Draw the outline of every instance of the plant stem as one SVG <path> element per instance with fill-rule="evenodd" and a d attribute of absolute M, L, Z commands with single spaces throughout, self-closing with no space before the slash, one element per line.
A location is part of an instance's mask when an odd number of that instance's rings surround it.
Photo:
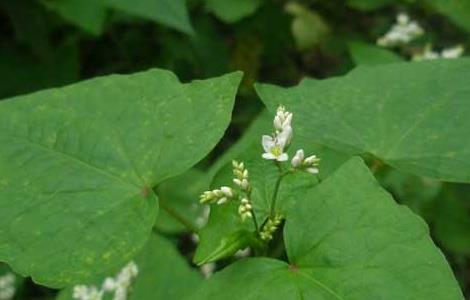
<path fill-rule="evenodd" d="M 161 208 L 187 229 L 189 231 L 193 233 L 197 233 L 198 232 L 198 228 L 190 221 L 173 208 L 166 203 L 165 201 L 160 198 L 160 199 L 159 203 Z"/>
<path fill-rule="evenodd" d="M 278 178 L 275 184 L 274 192 L 271 201 L 269 218 L 270 217 L 271 219 L 275 217 L 275 209 L 277 198 L 278 193 L 282 180 L 287 173 L 281 173 Z"/>
<path fill-rule="evenodd" d="M 254 211 L 253 209 L 252 212 L 252 218 L 257 235 L 258 233 L 259 235 L 259 228 L 255 212 Z"/>

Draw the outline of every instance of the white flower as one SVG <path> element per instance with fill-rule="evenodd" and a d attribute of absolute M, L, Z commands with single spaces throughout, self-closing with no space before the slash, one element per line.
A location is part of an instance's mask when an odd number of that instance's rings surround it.
<path fill-rule="evenodd" d="M 424 31 L 419 25 L 416 21 L 411 21 L 408 15 L 402 13 L 397 16 L 397 21 L 385 35 L 381 37 L 377 40 L 377 44 L 384 47 L 392 47 L 403 44 L 407 44 L 424 33 Z"/>
<path fill-rule="evenodd" d="M 97 287 L 93 286 L 88 287 L 84 285 L 79 285 L 74 287 L 73 292 L 73 297 L 74 299 L 83 300 L 100 300 L 104 297 L 103 296 L 104 291 L 98 289 Z"/>
<path fill-rule="evenodd" d="M 216 266 L 216 264 L 212 262 L 213 263 L 208 263 L 201 266 L 200 269 L 201 272 L 206 279 L 212 276 L 215 270 Z"/>
<path fill-rule="evenodd" d="M 102 300 L 105 293 L 114 293 L 113 300 L 127 300 L 128 290 L 132 283 L 133 279 L 137 276 L 138 272 L 138 268 L 136 264 L 131 261 L 114 277 L 107 277 L 104 281 L 100 290 L 97 287 L 93 286 L 78 285 L 74 287 L 72 295 L 74 299 L 83 300 Z"/>
<path fill-rule="evenodd" d="M 244 221 L 248 218 L 252 218 L 253 217 L 252 210 L 252 206 L 250 200 L 246 198 L 243 198 L 239 207 L 239 209 L 238 211 L 242 219 L 242 221 Z"/>
<path fill-rule="evenodd" d="M 205 191 L 200 197 L 200 203 L 212 203 L 223 204 L 225 203 L 234 196 L 232 189 L 229 187 L 224 186 L 219 189 L 215 189 L 211 191 Z"/>
<path fill-rule="evenodd" d="M 262 136 L 262 145 L 265 153 L 262 154 L 262 157 L 269 160 L 285 161 L 288 160 L 288 155 L 285 151 L 291 143 L 293 132 L 291 125 L 293 114 L 285 110 L 284 106 L 279 106 L 277 110 L 276 115 L 273 122 L 274 126 L 275 132 L 273 136 L 265 135 Z"/>
<path fill-rule="evenodd" d="M 102 289 L 105 291 L 113 291 L 115 290 L 117 285 L 116 281 L 112 278 L 108 277 L 109 278 L 106 278 L 103 284 Z"/>
<path fill-rule="evenodd" d="M 459 45 L 449 48 L 443 49 L 441 53 L 441 57 L 444 58 L 449 59 L 458 58 L 462 56 L 465 50 L 463 46 Z"/>
<path fill-rule="evenodd" d="M 294 156 L 291 161 L 291 164 L 293 168 L 306 171 L 307 172 L 313 174 L 318 174 L 319 172 L 318 166 L 320 161 L 321 160 L 315 156 L 317 155 L 312 155 L 304 159 L 305 155 L 303 149 L 299 149 Z"/>
<path fill-rule="evenodd" d="M 291 125 L 293 114 L 287 111 L 286 111 L 284 106 L 279 106 L 277 110 L 276 115 L 273 122 L 274 128 L 278 131 L 282 131 L 287 127 L 291 127 Z"/>
<path fill-rule="evenodd" d="M 235 177 L 232 182 L 246 192 L 249 192 L 251 188 L 248 180 L 249 178 L 249 173 L 245 166 L 243 162 L 238 162 L 234 160 L 232 161 L 233 169 L 233 173 Z"/>
<path fill-rule="evenodd" d="M 288 154 L 284 153 L 284 149 L 286 140 L 284 138 L 280 139 L 274 138 L 270 136 L 266 135 L 262 135 L 262 145 L 265 152 L 265 153 L 262 154 L 262 157 L 269 160 L 286 161 L 288 160 Z"/>
<path fill-rule="evenodd" d="M 7 273 L 7 274 L 0 277 L 0 300 L 10 300 L 14 298 L 16 291 L 15 283 L 16 279 L 16 276 L 12 273 Z"/>
<path fill-rule="evenodd" d="M 301 148 L 300 150 L 298 150 L 292 159 L 291 163 L 294 168 L 296 168 L 300 167 L 304 160 L 304 152 Z"/>
<path fill-rule="evenodd" d="M 428 44 L 424 48 L 423 52 L 413 55 L 412 60 L 416 61 L 431 60 L 442 58 L 447 59 L 453 59 L 462 56 L 465 50 L 461 45 L 449 48 L 443 49 L 441 53 L 437 52 L 432 49 L 432 45 Z"/>

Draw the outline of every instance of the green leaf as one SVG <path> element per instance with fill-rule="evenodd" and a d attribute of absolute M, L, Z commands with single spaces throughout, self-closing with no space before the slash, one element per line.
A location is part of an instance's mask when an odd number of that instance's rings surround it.
<path fill-rule="evenodd" d="M 247 17 L 255 13 L 258 8 L 263 4 L 264 0 L 205 0 L 206 4 L 206 8 L 210 11 L 221 20 L 227 23 L 235 23 L 246 17 Z"/>
<path fill-rule="evenodd" d="M 454 60 L 438 60 L 430 62 L 400 63 L 369 67 L 359 67 L 343 77 L 319 81 L 304 80 L 299 86 L 287 89 L 269 85 L 257 85 L 257 92 L 272 112 L 281 103 L 294 113 L 294 130 L 301 135 L 298 140 L 308 142 L 317 142 L 341 151 L 359 154 L 371 154 L 393 167 L 405 172 L 447 181 L 470 182 L 470 166 L 466 159 L 470 154 L 470 141 L 468 135 L 470 108 L 469 102 L 470 90 L 467 79 L 470 75 L 470 59 L 463 58 Z"/>
<path fill-rule="evenodd" d="M 171 212 L 176 212 L 187 222 L 193 227 L 199 227 L 204 220 L 204 211 L 203 206 L 199 204 L 198 200 L 200 194 L 206 190 L 209 186 L 208 179 L 205 173 L 194 168 L 181 175 L 170 179 L 160 184 L 158 187 L 157 193 L 162 210 L 160 211 L 156 222 L 155 227 L 162 232 L 171 234 L 187 232 L 188 228 L 184 227 L 181 222 L 171 215 Z"/>
<path fill-rule="evenodd" d="M 232 183 L 232 159 L 244 161 L 250 173 L 250 182 L 252 186 L 252 202 L 260 225 L 268 214 L 275 184 L 279 173 L 273 162 L 262 159 L 261 135 L 271 133 L 273 116 L 269 112 L 263 111 L 253 122 L 240 140 L 229 149 L 213 166 L 210 171 L 210 178 L 215 177 L 211 187 L 215 188 Z M 237 251 L 246 247 L 252 242 L 254 226 L 250 219 L 242 222 L 238 212 L 238 204 L 234 203 L 223 205 L 212 205 L 208 223 L 199 233 L 199 242 L 194 259 L 195 263 L 209 262 L 230 256 Z M 307 142 L 300 137 L 298 132 L 294 130 L 294 138 L 290 153 L 292 157 L 297 148 L 304 148 L 306 152 L 318 155 L 322 160 L 319 177 L 323 179 L 327 177 L 350 157 L 325 147 Z M 310 174 L 300 173 L 293 176 L 286 176 L 281 184 L 278 196 L 278 209 L 281 214 L 288 215 L 292 205 L 295 201 L 295 191 L 309 188 L 317 183 L 316 177 Z M 233 238 L 236 236 L 243 237 L 242 243 Z M 299 141 L 305 142 L 303 146 Z"/>
<path fill-rule="evenodd" d="M 288 2 L 285 7 L 286 11 L 294 17 L 291 27 L 292 33 L 297 45 L 297 48 L 302 51 L 307 50 L 321 43 L 329 33 L 330 30 L 328 26 L 321 16 L 316 12 L 296 2 Z"/>
<path fill-rule="evenodd" d="M 297 194 L 298 200 L 295 212 L 287 219 L 284 233 L 289 263 L 263 258 L 246 259 L 238 262 L 218 273 L 210 279 L 189 299 L 193 300 L 206 299 L 222 299 L 226 300 L 239 299 L 242 292 L 244 299 L 270 300 L 277 299 L 309 299 L 354 300 L 365 299 L 462 300 L 463 296 L 443 255 L 435 246 L 429 236 L 426 224 L 406 207 L 397 205 L 391 196 L 380 187 L 361 159 L 355 157 L 317 187 Z"/>
<path fill-rule="evenodd" d="M 391 63 L 400 62 L 405 60 L 395 53 L 389 50 L 373 45 L 360 42 L 348 42 L 349 51 L 351 55 L 352 59 L 356 65 L 375 65 Z"/>
<path fill-rule="evenodd" d="M 441 201 L 436 201 L 435 213 L 433 225 L 434 233 L 439 242 L 447 249 L 457 254 L 466 255 L 470 255 L 470 207 L 469 186 L 457 186 L 443 194 Z"/>
<path fill-rule="evenodd" d="M 42 0 L 41 2 L 49 9 L 57 13 L 65 20 L 76 25 L 88 33 L 95 35 L 100 35 L 103 31 L 104 24 L 106 19 L 106 6 L 102 1 L 88 0 Z"/>
<path fill-rule="evenodd" d="M 32 276 L 36 281 L 49 286 L 59 287 L 85 280 L 127 262 L 146 242 L 155 220 L 157 204 L 152 188 L 166 179 L 181 174 L 205 156 L 221 138 L 230 121 L 232 107 L 241 76 L 239 72 L 212 79 L 183 84 L 170 72 L 158 69 L 126 76 L 116 75 L 94 79 L 59 89 L 52 89 L 0 102 L 0 228 L 0 260 L 8 262 L 19 273 Z"/>
<path fill-rule="evenodd" d="M 457 25 L 466 31 L 470 31 L 470 1 L 454 0 L 426 0 L 427 3 L 432 6 L 435 10 L 448 17 Z"/>
<path fill-rule="evenodd" d="M 129 14 L 148 19 L 175 29 L 188 34 L 192 34 L 193 30 L 190 22 L 185 0 L 136 0 L 132 1 L 124 0 L 105 0 L 109 8 L 117 9 Z"/>
<path fill-rule="evenodd" d="M 167 26 L 188 34 L 192 34 L 193 30 L 190 22 L 185 0 L 136 0 L 132 1 L 122 0 L 103 0 L 99 1 L 91 0 L 43 0 L 42 2 L 49 8 L 55 11 L 59 14 L 66 20 L 77 25 L 86 31 L 92 34 L 98 35 L 102 33 L 104 24 L 106 19 L 106 9 L 112 9 L 119 10 L 125 13 L 153 21 Z"/>
<path fill-rule="evenodd" d="M 151 300 L 155 299 L 176 300 L 182 299 L 194 291 L 202 282 L 202 276 L 195 270 L 190 267 L 171 242 L 159 235 L 152 235 L 147 244 L 142 250 L 134 259 L 139 271 L 137 276 L 131 287 L 132 289 L 129 300 Z M 72 287 L 62 291 L 57 300 L 72 300 Z M 104 280 L 104 276 L 92 282 L 96 287 L 100 288 Z M 116 274 L 108 274 L 108 276 L 114 277 Z M 105 294 L 110 296 L 110 293 Z"/>

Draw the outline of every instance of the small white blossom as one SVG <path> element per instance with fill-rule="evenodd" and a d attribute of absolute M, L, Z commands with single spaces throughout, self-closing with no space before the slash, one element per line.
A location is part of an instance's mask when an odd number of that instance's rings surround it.
<path fill-rule="evenodd" d="M 453 47 L 444 49 L 442 50 L 441 55 L 442 58 L 451 59 L 457 58 L 461 57 L 464 53 L 465 50 L 463 46 L 459 45 Z"/>
<path fill-rule="evenodd" d="M 104 292 L 104 291 L 98 289 L 97 287 L 93 286 L 88 287 L 84 285 L 79 285 L 74 287 L 73 292 L 73 297 L 74 299 L 83 300 L 102 300 Z"/>
<path fill-rule="evenodd" d="M 241 215 L 242 221 L 244 221 L 248 218 L 252 218 L 253 217 L 252 210 L 252 206 L 250 200 L 246 198 L 242 198 L 240 203 L 241 203 L 238 210 L 240 217 Z"/>
<path fill-rule="evenodd" d="M 212 262 L 213 263 L 208 263 L 201 266 L 200 269 L 201 272 L 206 279 L 211 277 L 213 274 L 215 270 L 216 266 L 216 264 Z"/>
<path fill-rule="evenodd" d="M 319 172 L 318 166 L 320 161 L 321 160 L 315 156 L 317 155 L 312 155 L 306 158 L 303 150 L 299 149 L 294 156 L 291 161 L 291 164 L 293 168 L 306 171 L 307 172 L 313 174 L 318 174 Z"/>
<path fill-rule="evenodd" d="M 269 160 L 286 161 L 288 160 L 288 154 L 284 152 L 284 149 L 286 145 L 286 140 L 284 139 L 273 138 L 272 136 L 264 135 L 263 134 L 262 141 L 262 145 L 265 152 L 265 153 L 262 154 L 262 157 Z"/>
<path fill-rule="evenodd" d="M 265 241 L 269 241 L 273 239 L 273 235 L 276 231 L 281 223 L 283 218 L 281 215 L 277 215 L 273 218 L 268 219 L 266 223 L 263 227 L 260 233 L 260 235 L 261 239 Z"/>
<path fill-rule="evenodd" d="M 101 289 L 99 289 L 95 286 L 91 286 L 79 285 L 75 286 L 73 290 L 73 298 L 80 300 L 102 300 L 106 293 L 114 293 L 113 300 L 126 300 L 129 293 L 129 289 L 133 281 L 138 275 L 138 267 L 134 262 L 130 262 L 114 277 L 107 277 L 104 281 L 102 285 Z"/>
<path fill-rule="evenodd" d="M 293 114 L 285 110 L 284 106 L 280 106 L 277 110 L 276 115 L 273 122 L 275 132 L 272 136 L 268 135 L 262 135 L 262 145 L 265 153 L 262 154 L 262 157 L 269 160 L 286 161 L 288 160 L 288 154 L 284 152 L 290 144 L 293 136 L 293 132 L 291 124 L 292 120 Z"/>
<path fill-rule="evenodd" d="M 243 190 L 247 192 L 249 192 L 251 188 L 248 180 L 249 178 L 249 173 L 245 166 L 243 162 L 238 162 L 234 160 L 233 162 L 232 160 L 233 169 L 233 173 L 235 177 L 232 182 Z"/>
<path fill-rule="evenodd" d="M 16 291 L 15 283 L 16 279 L 15 275 L 12 273 L 7 273 L 7 274 L 0 277 L 0 300 L 10 300 L 14 298 Z"/>
<path fill-rule="evenodd" d="M 411 21 L 408 15 L 401 13 L 397 17 L 397 21 L 385 35 L 381 37 L 377 40 L 377 44 L 384 47 L 393 47 L 399 45 L 406 44 L 410 42 L 420 36 L 425 32 L 416 21 Z"/>
<path fill-rule="evenodd" d="M 281 132 L 282 131 L 287 127 L 291 127 L 291 125 L 293 114 L 287 111 L 286 111 L 284 106 L 279 106 L 277 110 L 276 115 L 273 122 L 274 127 L 277 132 Z"/>
<path fill-rule="evenodd" d="M 204 192 L 200 197 L 200 202 L 204 204 L 205 203 L 212 203 L 223 204 L 229 201 L 234 195 L 232 189 L 229 187 L 224 186 L 219 189 Z"/>
<path fill-rule="evenodd" d="M 250 256 L 251 254 L 251 250 L 248 246 L 247 248 L 240 250 L 239 250 L 233 255 L 237 258 L 245 258 Z"/>
<path fill-rule="evenodd" d="M 441 53 L 438 52 L 433 50 L 431 45 L 429 44 L 428 44 L 421 53 L 416 53 L 418 54 L 413 55 L 412 60 L 417 61 L 429 60 L 433 60 L 442 58 L 447 59 L 452 59 L 457 58 L 462 56 L 465 50 L 461 45 L 449 48 L 446 48 L 441 51 Z"/>

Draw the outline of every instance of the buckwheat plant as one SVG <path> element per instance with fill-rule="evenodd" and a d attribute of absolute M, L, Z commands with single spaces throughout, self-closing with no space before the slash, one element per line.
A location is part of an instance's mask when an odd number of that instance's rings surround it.
<path fill-rule="evenodd" d="M 261 141 L 264 152 L 261 156 L 264 159 L 272 161 L 276 166 L 279 172 L 274 188 L 274 192 L 270 204 L 269 215 L 259 227 L 258 219 L 252 205 L 251 196 L 252 187 L 249 180 L 249 172 L 244 162 L 232 161 L 233 173 L 233 187 L 225 186 L 209 191 L 204 192 L 200 197 L 200 202 L 204 204 L 213 204 L 222 205 L 231 201 L 235 201 L 239 204 L 238 209 L 238 213 L 243 223 L 248 219 L 252 220 L 254 228 L 260 240 L 267 242 L 273 239 L 274 234 L 281 224 L 283 219 L 282 215 L 276 212 L 276 204 L 278 192 L 282 181 L 286 176 L 298 172 L 306 172 L 312 174 L 319 174 L 318 168 L 320 159 L 313 155 L 306 157 L 303 149 L 297 150 L 290 163 L 286 163 L 289 159 L 288 150 L 291 144 L 293 137 L 293 131 L 292 124 L 293 114 L 285 109 L 281 104 L 278 108 L 273 121 L 273 133 L 270 135 L 263 135 Z"/>
<path fill-rule="evenodd" d="M 134 262 L 130 262 L 114 277 L 107 277 L 100 288 L 93 286 L 78 285 L 74 287 L 73 294 L 73 298 L 79 300 L 102 300 L 105 296 L 105 294 L 110 294 L 113 296 L 112 300 L 126 300 L 128 297 L 132 283 L 138 274 L 138 267 Z"/>

